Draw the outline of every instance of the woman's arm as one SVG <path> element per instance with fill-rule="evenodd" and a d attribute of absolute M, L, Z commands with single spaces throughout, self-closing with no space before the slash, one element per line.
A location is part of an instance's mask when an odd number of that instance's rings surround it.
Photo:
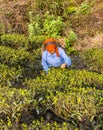
<path fill-rule="evenodd" d="M 46 57 L 43 53 L 42 58 L 42 65 L 45 72 L 47 73 L 49 68 L 47 62 L 46 61 Z"/>
<path fill-rule="evenodd" d="M 68 56 L 67 55 L 63 49 L 61 47 L 60 50 L 60 55 L 64 60 L 64 64 L 65 62 L 68 67 L 71 66 L 72 62 L 70 57 Z"/>

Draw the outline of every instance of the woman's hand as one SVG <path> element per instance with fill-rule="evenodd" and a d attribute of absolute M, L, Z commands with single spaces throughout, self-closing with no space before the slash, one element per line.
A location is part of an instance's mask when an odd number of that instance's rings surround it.
<path fill-rule="evenodd" d="M 64 63 L 60 66 L 62 70 L 63 69 L 65 68 L 67 64 L 65 63 Z"/>

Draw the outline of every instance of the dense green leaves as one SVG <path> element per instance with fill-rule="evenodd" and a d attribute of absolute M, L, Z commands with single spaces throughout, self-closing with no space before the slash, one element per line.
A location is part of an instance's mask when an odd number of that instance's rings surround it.
<path fill-rule="evenodd" d="M 13 128 L 17 129 L 20 124 L 21 118 L 22 120 L 21 127 L 24 128 L 34 127 L 34 128 L 40 124 L 40 120 L 35 121 L 29 125 L 22 123 L 26 120 L 23 116 L 29 111 L 35 110 L 35 115 L 31 118 L 45 116 L 48 110 L 52 111 L 56 116 L 69 123 L 72 119 L 74 121 L 70 125 L 64 124 L 58 125 L 60 124 L 53 124 L 53 128 L 54 127 L 60 128 L 59 127 L 68 129 L 69 128 L 79 128 L 80 123 L 88 124 L 86 123 L 92 123 L 92 129 L 96 127 L 93 124 L 96 122 L 102 129 L 102 123 L 103 114 L 102 116 L 103 102 L 103 74 L 102 74 L 97 73 L 100 70 L 102 72 L 102 63 L 100 59 L 102 59 L 102 50 L 96 50 L 92 49 L 85 52 L 80 53 L 80 55 L 87 67 L 82 70 L 70 69 L 68 68 L 64 70 L 51 68 L 47 75 L 39 69 L 41 69 L 40 63 L 41 65 L 41 52 L 40 48 L 34 50 L 28 51 L 24 48 L 18 49 L 17 50 L 10 47 L 1 45 L 0 50 L 1 55 L 0 56 L 0 86 L 0 114 L 1 114 L 0 119 L 1 127 L 13 129 Z M 93 72 L 88 70 L 96 70 L 97 72 Z M 81 125 L 84 129 L 86 126 Z M 47 126 L 47 128 L 51 128 L 51 126 Z M 6 123 L 4 122 L 6 117 Z M 37 76 L 38 72 L 40 74 Z M 94 68 L 96 67 L 101 69 Z M 95 120 L 96 117 L 97 123 Z M 100 114 L 100 116 L 96 115 Z M 24 87 L 25 89 L 21 88 Z M 44 123 L 44 117 L 43 120 Z M 46 124 L 49 125 L 51 124 Z"/>
<path fill-rule="evenodd" d="M 88 50 L 86 52 L 82 53 L 81 57 L 83 58 L 84 62 L 89 70 L 95 71 L 99 73 L 103 73 L 103 61 L 102 63 L 103 59 L 103 50 L 95 49 L 92 49 Z"/>
<path fill-rule="evenodd" d="M 22 76 L 22 72 L 20 68 L 16 69 L 15 67 L 10 68 L 9 66 L 2 64 L 0 64 L 0 85 L 5 86 L 11 86 L 18 82 L 19 80 Z"/>
<path fill-rule="evenodd" d="M 30 5 L 26 14 L 27 16 L 23 17 L 26 22 L 27 19 L 27 30 L 29 31 L 24 33 L 27 35 L 15 33 L 10 34 L 12 32 L 12 28 L 8 29 L 9 34 L 4 34 L 6 33 L 5 29 L 4 24 L 0 24 L 0 28 L 3 32 L 0 32 L 0 93 L 0 130 L 21 130 L 19 129 L 27 130 L 67 130 L 87 130 L 92 129 L 96 130 L 103 129 L 103 64 L 103 50 L 93 49 L 86 51 L 78 53 L 79 57 L 76 61 L 78 60 L 78 64 L 83 64 L 84 66 L 82 70 L 73 68 L 74 65 L 69 68 L 62 70 L 59 68 L 51 68 L 47 74 L 41 70 L 41 45 L 44 39 L 48 37 L 61 38 L 62 36 L 66 44 L 66 50 L 69 55 L 75 57 L 76 53 L 71 53 L 76 51 L 73 47 L 74 42 L 77 40 L 79 35 L 77 34 L 78 30 L 74 30 L 71 18 L 73 18 L 76 26 L 79 26 L 79 22 L 75 23 L 75 19 L 79 19 L 82 16 L 88 16 L 91 11 L 91 7 L 94 1 L 94 0 L 90 2 L 81 0 L 76 1 L 74 0 L 67 1 L 49 0 L 44 1 L 42 0 L 36 0 L 34 4 Z M 83 62 L 84 63 L 79 63 L 79 60 Z M 14 28 L 13 32 L 17 32 Z M 16 25 L 19 27 L 18 22 Z"/>
<path fill-rule="evenodd" d="M 27 48 L 28 42 L 28 40 L 26 36 L 24 35 L 22 35 L 14 33 L 15 34 L 5 34 L 1 36 L 1 45 L 12 47 L 14 49 L 23 48 L 23 47 Z"/>
<path fill-rule="evenodd" d="M 3 115 L 4 113 L 7 119 L 7 124 L 4 125 L 2 121 L 3 117 L 1 117 L 0 122 L 0 128 L 3 128 L 3 124 L 5 129 L 5 127 L 8 127 L 10 129 L 14 129 L 12 128 L 18 129 L 20 118 L 23 110 L 24 111 L 25 109 L 25 112 L 28 108 L 30 104 L 32 108 L 33 106 L 35 109 L 36 103 L 36 102 L 33 98 L 31 91 L 29 91 L 25 89 L 21 89 L 17 90 L 16 88 L 11 88 L 5 87 L 1 88 L 0 86 L 0 114 Z M 35 95 L 35 93 L 32 94 Z"/>
<path fill-rule="evenodd" d="M 30 58 L 30 54 L 26 51 L 24 50 L 26 49 L 20 49 L 16 50 L 9 48 L 11 47 L 0 46 L 0 54 L 1 52 L 0 58 L 0 62 L 6 64 L 13 66 L 11 65 L 15 66 L 20 65 L 25 65 L 27 62 L 28 64 L 28 62 Z"/>

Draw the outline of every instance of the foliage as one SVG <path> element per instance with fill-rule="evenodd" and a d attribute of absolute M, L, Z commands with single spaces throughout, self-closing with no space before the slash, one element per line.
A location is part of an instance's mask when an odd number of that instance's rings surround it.
<path fill-rule="evenodd" d="M 44 30 L 43 30 L 45 35 L 47 35 L 49 37 L 60 37 L 60 35 L 62 31 L 64 24 L 62 18 L 58 16 L 56 19 L 53 15 L 50 15 L 46 14 L 46 18 L 45 18 L 43 26 L 44 26 Z"/>
<path fill-rule="evenodd" d="M 74 43 L 77 39 L 77 36 L 75 32 L 71 30 L 71 31 L 68 32 L 68 34 L 65 39 L 66 47 L 66 49 L 70 47 L 71 46 L 73 46 L 73 41 Z"/>
<path fill-rule="evenodd" d="M 40 15 L 36 15 L 35 17 L 35 15 L 33 16 L 32 12 L 29 12 L 29 16 L 30 24 L 28 25 L 29 37 L 30 41 L 34 40 L 34 37 L 41 35 L 42 35 L 42 31 L 41 22 L 40 23 L 41 19 Z"/>
<path fill-rule="evenodd" d="M 86 15 L 90 14 L 91 10 L 91 3 L 93 2 L 89 3 L 88 1 L 83 1 L 85 2 L 82 2 L 80 6 L 77 8 L 76 13 L 77 16 L 82 15 Z"/>
<path fill-rule="evenodd" d="M 11 69 L 9 66 L 2 64 L 0 64 L 0 69 L 1 67 L 0 72 L 0 85 L 5 86 L 9 86 L 10 87 L 16 83 L 18 82 L 22 75 L 22 72 L 20 68 L 17 70 L 17 69 L 12 67 Z"/>
<path fill-rule="evenodd" d="M 81 56 L 82 57 L 85 64 L 89 70 L 98 72 L 99 73 L 103 73 L 103 62 L 102 64 L 103 56 L 103 50 L 97 49 L 91 49 L 89 50 L 88 50 L 82 53 Z"/>
<path fill-rule="evenodd" d="M 42 74 L 42 77 L 38 77 L 34 80 L 30 79 L 25 81 L 25 87 L 26 85 L 28 89 L 31 88 L 36 92 L 36 97 L 35 97 L 38 103 L 40 104 L 38 110 L 40 114 L 45 112 L 45 110 L 49 108 L 50 109 L 52 110 L 58 115 L 67 121 L 68 120 L 69 121 L 70 119 L 74 120 L 75 124 L 75 126 L 76 128 L 79 124 L 79 122 L 84 122 L 85 124 L 88 122 L 95 122 L 94 117 L 98 118 L 96 115 L 103 106 L 102 105 L 103 100 L 102 92 L 103 94 L 102 88 L 103 90 L 103 75 L 102 75 L 95 73 L 90 72 L 83 70 L 69 70 L 71 71 L 64 70 L 64 71 L 52 69 L 48 74 L 49 75 Z M 91 126 L 94 127 L 94 126 L 95 125 Z M 101 97 L 101 101 L 100 99 Z M 92 106 L 92 110 L 91 108 Z"/>
<path fill-rule="evenodd" d="M 18 90 L 14 88 L 5 87 L 1 88 L 0 86 L 0 114 L 4 114 L 3 113 L 7 116 L 7 124 L 5 124 L 3 125 L 1 122 L 2 126 L 0 126 L 0 128 L 6 127 L 4 126 L 6 125 L 7 128 L 12 129 L 17 129 L 19 125 L 20 117 L 22 113 L 21 114 L 22 110 L 26 109 L 24 110 L 28 109 L 28 107 L 31 103 L 31 106 L 35 106 L 36 105 L 36 101 L 34 99 L 33 101 L 33 96 L 34 94 L 35 96 L 35 93 L 32 95 L 31 91 L 24 89 L 18 89 Z M 1 121 L 2 122 L 2 118 Z"/>
<path fill-rule="evenodd" d="M 0 51 L 1 53 L 0 58 L 0 62 L 6 64 L 10 65 L 11 66 L 26 65 L 28 62 L 30 58 L 30 54 L 26 51 L 24 50 L 26 49 L 21 48 L 23 49 L 20 49 L 16 50 L 9 47 L 1 46 L 0 47 Z"/>
<path fill-rule="evenodd" d="M 103 62 L 103 50 L 93 49 L 78 53 L 83 62 L 84 66 L 83 70 L 72 69 L 68 68 L 62 70 L 59 68 L 50 68 L 50 69 L 47 75 L 42 71 L 41 60 L 41 51 L 40 47 L 43 40 L 49 37 L 59 38 L 63 38 L 66 44 L 66 51 L 71 57 L 78 52 L 72 47 L 78 38 L 77 35 L 79 30 L 74 27 L 75 25 L 80 27 L 79 22 L 83 20 L 81 16 L 88 16 L 91 12 L 92 6 L 95 0 L 90 1 L 88 0 L 69 0 L 71 1 L 63 0 L 43 0 L 27 1 L 19 3 L 19 1 L 12 0 L 12 2 L 18 2 L 13 4 L 8 0 L 7 3 L 12 4 L 12 10 L 6 7 L 8 13 L 3 12 L 3 16 L 4 24 L 1 18 L 0 28 L 1 32 L 0 33 L 0 129 L 3 130 L 32 130 L 36 129 L 45 130 L 76 130 L 103 129 Z M 81 20 L 76 22 L 78 23 L 75 23 L 75 19 Z M 23 30 L 25 34 L 21 34 Z M 11 32 L 19 32 L 17 33 L 9 33 Z M 11 19 L 4 19 L 9 17 Z M 17 12 L 16 14 L 15 9 Z"/>
<path fill-rule="evenodd" d="M 61 16 L 67 18 L 69 13 L 70 14 L 71 14 L 76 12 L 78 15 L 81 14 L 86 14 L 90 12 L 91 6 L 96 1 L 94 0 L 90 2 L 86 0 L 85 1 L 81 0 L 77 1 L 78 0 L 72 0 L 68 1 L 64 0 L 58 1 L 60 0 L 44 0 L 46 1 L 40 0 L 36 0 L 35 3 L 36 3 L 35 5 L 35 9 L 38 13 L 38 11 L 43 14 L 46 12 L 49 12 L 49 14 L 53 15 L 57 17 L 57 16 Z"/>
<path fill-rule="evenodd" d="M 22 124 L 22 128 L 25 128 L 25 130 L 32 129 L 30 130 L 35 130 L 33 129 L 38 130 L 39 127 L 39 130 L 65 130 L 72 129 L 76 129 L 75 126 L 74 126 L 70 124 L 65 122 L 61 123 L 58 123 L 54 121 L 53 120 L 52 124 L 48 122 L 47 122 L 45 123 L 44 118 L 43 120 L 42 118 L 39 120 L 33 120 L 33 121 L 28 127 L 26 124 Z M 45 124 L 44 126 L 44 122 Z"/>
<path fill-rule="evenodd" d="M 11 47 L 15 49 L 19 49 L 24 47 L 27 48 L 28 41 L 26 36 L 22 34 L 22 35 L 14 33 L 12 34 L 7 34 L 1 35 L 1 45 L 7 46 Z"/>
<path fill-rule="evenodd" d="M 48 96 L 48 90 L 51 90 L 55 95 L 55 91 L 67 91 L 67 92 L 73 88 L 86 87 L 84 88 L 88 87 L 92 87 L 90 88 L 94 87 L 98 89 L 102 89 L 102 85 L 103 85 L 102 81 L 103 79 L 103 75 L 98 75 L 100 74 L 90 72 L 85 70 L 69 70 L 71 71 L 63 70 L 65 71 L 61 70 L 57 69 L 58 70 L 52 69 L 54 70 L 49 70 L 51 71 L 47 74 L 49 75 L 42 74 L 42 77 L 38 77 L 34 80 L 33 78 L 33 80 L 31 79 L 25 82 L 27 86 L 28 87 L 32 87 L 43 96 L 44 94 L 42 93 L 47 93 Z"/>
<path fill-rule="evenodd" d="M 0 100 L 3 102 L 5 99 L 5 104 L 1 104 L 6 106 L 5 107 L 4 111 L 11 123 L 11 125 L 15 125 L 15 121 L 19 120 L 21 118 L 17 116 L 15 117 L 17 118 L 14 117 L 12 122 L 12 115 L 13 111 L 15 114 L 15 110 L 18 113 L 16 110 L 19 110 L 19 115 L 22 115 L 22 110 L 27 108 L 28 104 L 30 108 L 35 108 L 38 114 L 38 116 L 45 115 L 46 110 L 48 109 L 52 110 L 55 114 L 59 116 L 64 120 L 68 122 L 73 119 L 75 129 L 76 127 L 79 128 L 79 123 L 84 121 L 85 125 L 88 122 L 95 122 L 94 117 L 98 118 L 99 121 L 102 118 L 97 117 L 96 113 L 99 113 L 103 106 L 103 90 L 102 92 L 103 86 L 103 75 L 102 75 L 84 70 L 69 70 L 51 69 L 47 76 L 45 73 L 41 73 L 41 76 L 40 76 L 35 79 L 25 79 L 25 80 L 24 84 L 25 88 L 24 90 L 20 89 L 21 90 L 12 89 L 8 89 L 7 87 L 7 91 L 3 92 L 5 87 L 1 88 L 2 95 L 1 96 L 2 98 L 4 94 L 8 96 L 5 96 L 4 100 Z M 35 121 L 34 126 L 32 123 L 30 128 L 38 126 Z M 18 103 L 16 106 L 16 109 L 12 105 L 13 102 Z M 21 124 L 24 125 L 21 127 L 29 127 L 26 125 Z M 34 105 L 30 105 L 32 100 L 32 104 L 37 103 Z M 22 101 L 24 104 L 18 104 Z M 11 108 L 13 109 L 12 114 L 11 112 Z M 58 128 L 58 124 L 57 126 L 53 126 Z M 103 125 L 101 124 L 98 122 L 99 125 Z M 22 93 L 24 93 L 22 98 Z M 94 128 L 94 125 L 91 126 Z M 72 128 L 72 123 L 71 126 Z"/>
<path fill-rule="evenodd" d="M 78 7 L 72 6 L 68 6 L 66 9 L 67 14 L 70 14 L 68 15 L 75 13 L 77 8 Z"/>
<path fill-rule="evenodd" d="M 58 16 L 57 18 L 53 15 L 49 15 L 47 12 L 45 15 L 45 19 L 41 21 L 41 17 L 40 15 L 34 16 L 33 15 L 30 11 L 29 15 L 30 13 L 30 24 L 28 25 L 29 37 L 30 41 L 35 41 L 33 40 L 37 41 L 35 42 L 42 41 L 46 38 L 49 37 L 59 37 L 61 36 L 64 25 L 62 18 Z"/>
<path fill-rule="evenodd" d="M 55 112 L 56 113 L 59 115 L 60 115 L 64 118 L 69 120 L 71 118 L 81 122 L 91 120 L 92 122 L 91 118 L 96 115 L 96 108 L 95 104 L 94 95 L 96 91 L 91 89 L 89 89 L 79 88 L 78 90 L 74 88 L 73 89 L 69 91 L 66 93 L 64 93 L 56 92 L 56 96 L 50 95 L 47 99 L 48 104 L 51 104 L 53 108 L 52 108 Z M 91 109 L 92 106 L 92 111 Z"/>

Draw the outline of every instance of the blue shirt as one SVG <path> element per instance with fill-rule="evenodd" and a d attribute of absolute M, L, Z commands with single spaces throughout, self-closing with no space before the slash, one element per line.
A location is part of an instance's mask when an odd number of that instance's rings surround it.
<path fill-rule="evenodd" d="M 42 63 L 43 69 L 47 72 L 50 67 L 58 67 L 62 65 L 64 63 L 66 63 L 68 67 L 71 65 L 71 61 L 70 57 L 67 56 L 64 50 L 60 47 L 58 47 L 59 55 L 60 55 L 59 58 L 56 54 L 56 53 L 51 54 L 46 50 L 43 52 L 42 57 Z"/>

